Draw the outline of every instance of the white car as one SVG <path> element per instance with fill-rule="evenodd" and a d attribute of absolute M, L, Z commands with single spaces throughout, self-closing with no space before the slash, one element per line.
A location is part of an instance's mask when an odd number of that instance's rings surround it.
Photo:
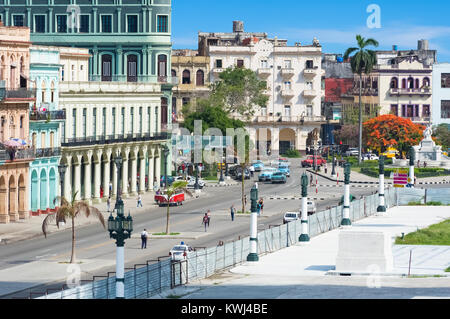
<path fill-rule="evenodd" d="M 171 256 L 172 261 L 182 261 L 187 259 L 187 255 L 192 252 L 194 251 L 194 249 L 183 242 L 182 241 L 180 245 L 175 245 L 169 252 L 169 256 Z"/>
<path fill-rule="evenodd" d="M 350 148 L 345 152 L 345 156 L 358 156 L 359 152 L 359 149 L 357 148 Z"/>
<path fill-rule="evenodd" d="M 307 207 L 308 215 L 310 215 L 315 214 L 317 209 L 316 210 L 316 206 L 315 202 L 311 201 L 307 201 Z M 301 208 L 300 210 L 300 215 L 301 213 Z"/>
<path fill-rule="evenodd" d="M 195 186 L 195 181 L 196 181 L 195 177 L 188 176 L 187 181 L 188 179 L 188 183 L 187 188 L 194 188 Z M 200 178 L 199 177 L 198 182 L 200 189 L 202 189 L 205 185 L 206 183 Z"/>
<path fill-rule="evenodd" d="M 289 223 L 290 222 L 298 220 L 301 217 L 299 212 L 286 212 L 284 215 L 283 220 L 283 224 Z"/>

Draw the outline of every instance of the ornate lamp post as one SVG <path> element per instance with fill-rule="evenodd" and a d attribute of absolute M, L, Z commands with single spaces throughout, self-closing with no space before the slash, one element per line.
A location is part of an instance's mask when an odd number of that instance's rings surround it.
<path fill-rule="evenodd" d="M 166 190 L 169 185 L 168 184 L 168 173 L 167 168 L 168 170 L 167 164 L 168 166 L 167 159 L 170 152 L 169 148 L 165 145 L 164 144 L 163 150 L 165 162 L 165 175 L 164 182 Z"/>
<path fill-rule="evenodd" d="M 223 168 L 224 164 L 222 163 L 220 163 L 220 176 L 219 183 L 222 184 L 224 183 Z"/>
<path fill-rule="evenodd" d="M 58 166 L 58 170 L 60 178 L 60 188 L 61 186 L 60 197 L 61 195 L 60 205 L 62 205 L 62 198 L 63 198 L 65 194 L 64 193 L 64 179 L 67 168 L 67 165 L 65 164 L 61 164 Z M 63 224 L 65 224 L 65 219 L 64 221 L 60 223 Z"/>
<path fill-rule="evenodd" d="M 251 202 L 251 211 L 250 234 L 250 252 L 248 256 L 247 257 L 247 261 L 252 262 L 260 261 L 257 252 L 257 209 L 258 191 L 258 187 L 256 183 L 251 190 L 250 196 Z"/>
<path fill-rule="evenodd" d="M 304 173 L 301 178 L 302 195 L 301 218 L 302 232 L 299 238 L 299 242 L 304 243 L 308 243 L 310 239 L 309 237 L 308 226 L 308 219 L 307 198 L 308 178 L 306 174 L 307 173 Z"/>
<path fill-rule="evenodd" d="M 351 221 L 349 217 L 350 213 L 350 167 L 351 169 L 350 163 L 346 163 L 344 166 L 345 183 L 344 188 L 344 201 L 343 214 L 343 218 L 340 226 L 349 227 L 351 226 Z"/>
<path fill-rule="evenodd" d="M 195 163 L 195 181 L 194 188 L 195 192 L 199 192 L 200 186 L 199 188 L 198 177 L 198 167 L 199 169 L 198 163 Z"/>
<path fill-rule="evenodd" d="M 128 217 L 125 217 L 123 211 L 123 205 L 116 209 L 117 215 L 115 218 L 112 215 L 112 211 L 108 221 L 108 230 L 110 234 L 110 238 L 116 239 L 116 299 L 124 299 L 124 249 L 125 239 L 130 238 L 133 230 L 133 221 L 131 216 L 129 212 Z"/>
<path fill-rule="evenodd" d="M 331 175 L 334 179 L 337 176 L 336 173 L 335 169 L 336 163 L 335 150 L 333 147 L 333 151 L 332 155 L 333 153 L 332 166 L 332 171 Z"/>
<path fill-rule="evenodd" d="M 386 213 L 385 201 L 384 188 L 384 177 L 385 172 L 384 167 L 385 163 L 384 160 L 384 156 L 381 155 L 379 159 L 379 205 L 377 209 L 377 212 L 382 214 Z"/>
<path fill-rule="evenodd" d="M 409 184 L 410 184 L 412 188 L 414 184 L 414 178 L 415 156 L 415 152 L 413 147 L 411 147 L 409 153 L 409 163 L 410 167 L 409 172 Z"/>

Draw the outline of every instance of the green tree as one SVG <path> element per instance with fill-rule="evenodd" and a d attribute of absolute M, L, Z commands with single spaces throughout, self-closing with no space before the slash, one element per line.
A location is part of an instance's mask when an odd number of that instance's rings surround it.
<path fill-rule="evenodd" d="M 181 192 L 183 192 L 189 195 L 190 196 L 192 196 L 192 193 L 187 189 L 187 185 L 189 183 L 185 181 L 176 181 L 170 186 L 169 186 L 165 192 L 166 193 L 168 202 L 166 214 L 166 235 L 170 235 L 169 230 L 170 208 L 170 199 L 175 195 Z"/>
<path fill-rule="evenodd" d="M 47 236 L 48 230 L 49 225 L 56 220 L 56 225 L 59 229 L 59 222 L 65 222 L 67 217 L 71 219 L 72 237 L 72 246 L 70 263 L 76 263 L 75 245 L 76 241 L 75 236 L 75 219 L 83 214 L 86 217 L 94 216 L 98 219 L 105 229 L 105 223 L 104 218 L 100 211 L 96 208 L 90 205 L 83 201 L 75 201 L 76 195 L 77 193 L 73 194 L 71 202 L 67 201 L 64 197 L 57 197 L 54 202 L 59 201 L 61 204 L 57 211 L 48 215 L 42 222 L 42 230 L 45 237 Z"/>
<path fill-rule="evenodd" d="M 371 38 L 367 39 L 363 38 L 361 35 L 357 35 L 356 38 L 358 47 L 352 47 L 347 49 L 344 55 L 344 60 L 348 59 L 352 53 L 355 53 L 351 58 L 350 62 L 353 73 L 358 74 L 360 78 L 359 93 L 359 150 L 358 163 L 361 164 L 362 138 L 362 73 L 370 74 L 377 63 L 376 52 L 371 50 L 365 49 L 369 46 L 373 46 L 378 47 L 379 43 L 375 40 Z"/>
<path fill-rule="evenodd" d="M 257 107 L 265 107 L 269 98 L 263 94 L 263 91 L 267 89 L 267 85 L 266 81 L 261 81 L 255 72 L 249 69 L 239 68 L 229 68 L 223 71 L 219 76 L 219 80 L 211 85 L 211 99 L 214 105 L 223 107 L 226 112 L 231 113 L 236 113 L 243 116 L 248 121 L 255 113 Z"/>
<path fill-rule="evenodd" d="M 450 125 L 446 124 L 439 124 L 441 125 L 435 126 L 433 132 L 433 136 L 438 144 L 442 145 L 443 150 L 446 151 L 450 146 Z"/>

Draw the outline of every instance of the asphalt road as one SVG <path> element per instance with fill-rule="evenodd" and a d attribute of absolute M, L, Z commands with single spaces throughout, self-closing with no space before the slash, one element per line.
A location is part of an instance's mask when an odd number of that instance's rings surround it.
<path fill-rule="evenodd" d="M 205 235 L 193 240 L 184 240 L 193 247 L 209 247 L 216 246 L 219 241 L 227 242 L 249 235 L 249 217 L 238 217 L 232 222 L 229 213 L 229 208 L 233 203 L 237 210 L 241 210 L 241 186 L 236 186 L 208 188 L 206 191 L 207 195 L 191 201 L 186 202 L 183 206 L 171 207 L 170 222 L 170 232 L 187 232 L 204 233 L 204 229 L 201 223 L 203 214 L 209 209 L 212 211 L 211 224 Z M 42 238 L 14 243 L 0 248 L 0 270 L 41 259 L 58 261 L 63 260 L 69 260 L 71 248 L 71 231 L 52 233 L 46 239 Z M 78 259 L 98 259 L 110 261 L 109 265 L 88 274 L 83 273 L 81 279 L 92 279 L 92 275 L 104 275 L 110 271 L 115 271 L 115 263 L 116 247 L 113 240 L 109 238 L 109 234 L 97 223 L 77 228 L 76 233 L 77 238 L 76 251 Z M 132 238 L 126 241 L 125 250 L 125 267 L 132 267 L 136 264 L 144 263 L 148 260 L 154 260 L 162 256 L 167 256 L 170 249 L 181 240 L 177 239 L 149 239 L 147 249 L 140 250 L 140 238 Z M 286 184 L 271 184 L 259 183 L 259 197 L 288 194 L 300 196 L 300 177 L 304 170 L 294 160 L 291 169 L 291 176 Z M 145 227 L 149 233 L 161 232 L 165 231 L 166 219 L 166 207 L 148 209 L 133 216 L 135 234 L 140 233 Z M 265 200 L 264 211 L 275 213 L 258 219 L 258 230 L 282 223 L 282 217 L 285 211 L 298 210 L 301 202 L 297 200 Z M 315 188 L 310 188 L 308 195 L 312 197 L 331 197 L 323 201 L 316 201 L 318 211 L 325 209 L 329 206 L 336 206 L 344 188 L 321 188 L 319 193 L 315 194 Z M 351 193 L 358 196 L 372 194 L 376 188 L 354 188 Z M 64 282 L 56 282 L 36 287 L 32 290 L 43 291 L 47 288 L 61 287 Z M 257 177 L 255 173 L 255 180 L 245 182 L 245 191 L 248 199 L 247 208 L 249 211 L 250 199 L 250 190 Z M 27 298 L 29 294 L 29 289 L 25 291 L 1 297 L 0 298 Z M 328 180 L 319 177 L 318 184 L 331 184 Z"/>

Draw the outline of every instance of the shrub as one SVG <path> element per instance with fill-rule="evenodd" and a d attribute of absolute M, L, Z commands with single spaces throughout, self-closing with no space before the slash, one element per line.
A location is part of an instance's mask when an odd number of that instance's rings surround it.
<path fill-rule="evenodd" d="M 300 152 L 297 150 L 288 150 L 284 153 L 286 154 L 281 154 L 289 158 L 299 158 L 300 156 Z"/>

